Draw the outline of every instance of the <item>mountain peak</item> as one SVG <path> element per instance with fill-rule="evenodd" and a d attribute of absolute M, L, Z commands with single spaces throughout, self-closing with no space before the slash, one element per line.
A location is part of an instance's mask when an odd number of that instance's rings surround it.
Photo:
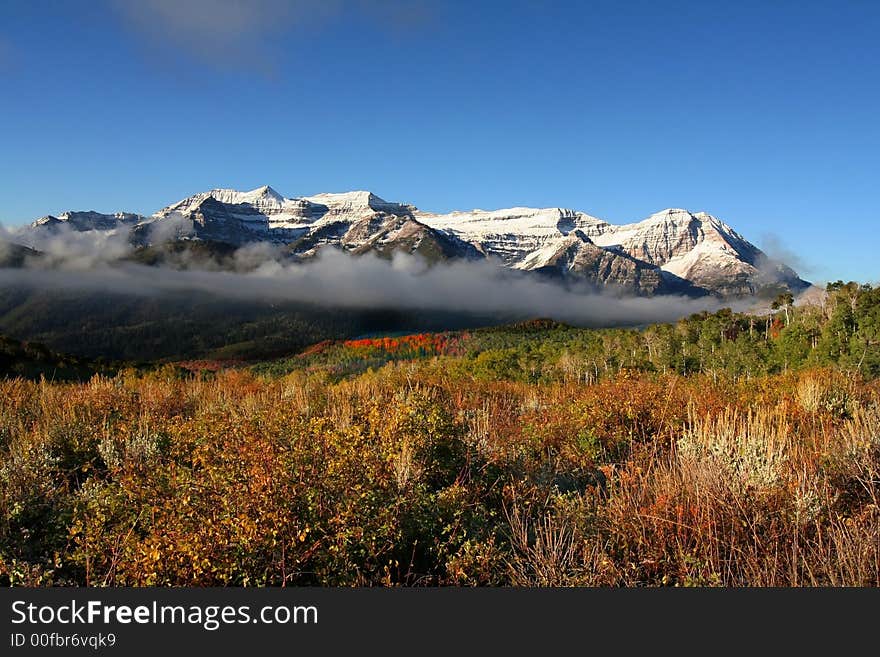
<path fill-rule="evenodd" d="M 652 214 L 646 219 L 637 224 L 644 225 L 654 223 L 674 222 L 675 223 L 688 223 L 697 216 L 688 210 L 683 208 L 668 208 Z"/>
<path fill-rule="evenodd" d="M 46 215 L 35 220 L 31 222 L 30 227 L 35 228 L 52 225 L 59 224 L 62 220 L 57 217 L 53 215 Z"/>
<path fill-rule="evenodd" d="M 279 206 L 283 203 L 285 199 L 273 189 L 270 186 L 266 185 L 249 191 L 243 192 L 231 189 L 225 189 L 221 188 L 211 190 L 206 196 L 210 196 L 223 203 L 232 204 L 241 204 L 245 203 L 254 204 Z"/>
<path fill-rule="evenodd" d="M 268 185 L 265 185 L 246 193 L 248 195 L 257 195 L 261 197 L 266 197 L 273 198 L 279 201 L 282 201 L 284 197 L 281 196 L 278 192 Z"/>
<path fill-rule="evenodd" d="M 327 207 L 331 214 L 354 213 L 362 212 L 369 213 L 381 212 L 396 215 L 411 215 L 415 208 L 410 205 L 386 201 L 377 195 L 367 190 L 356 190 L 342 193 L 321 193 L 313 196 L 305 197 L 301 200 L 318 205 Z"/>
<path fill-rule="evenodd" d="M 90 210 L 88 211 L 66 211 L 56 216 L 48 215 L 40 218 L 31 223 L 30 227 L 34 229 L 56 229 L 65 226 L 75 231 L 108 230 L 113 230 L 121 226 L 131 226 L 145 218 L 140 215 L 126 212 L 104 213 Z"/>

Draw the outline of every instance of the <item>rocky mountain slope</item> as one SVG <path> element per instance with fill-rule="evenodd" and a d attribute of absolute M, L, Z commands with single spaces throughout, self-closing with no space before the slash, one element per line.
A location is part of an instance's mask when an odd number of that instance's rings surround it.
<path fill-rule="evenodd" d="M 154 250 L 159 243 L 200 241 L 230 249 L 261 241 L 281 246 L 289 258 L 309 259 L 328 246 L 358 255 L 373 253 L 385 258 L 399 252 L 423 255 L 430 262 L 460 259 L 490 259 L 507 268 L 643 295 L 674 293 L 740 296 L 785 289 L 800 291 L 809 285 L 785 264 L 772 262 L 763 252 L 722 221 L 706 213 L 694 213 L 681 209 L 667 209 L 634 224 L 614 225 L 582 212 L 561 208 L 514 208 L 491 211 L 478 210 L 440 214 L 421 211 L 412 205 L 389 202 L 365 190 L 287 199 L 267 185 L 245 193 L 221 188 L 197 194 L 170 205 L 149 217 L 128 213 L 71 212 L 39 219 L 17 234 L 19 243 L 38 249 L 42 238 L 68 231 L 126 235 L 135 247 Z"/>

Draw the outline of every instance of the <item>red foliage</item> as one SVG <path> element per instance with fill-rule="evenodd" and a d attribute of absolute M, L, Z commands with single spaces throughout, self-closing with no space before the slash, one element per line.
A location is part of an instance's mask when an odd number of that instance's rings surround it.
<path fill-rule="evenodd" d="M 242 361 L 234 359 L 203 359 L 199 360 L 191 360 L 181 361 L 174 363 L 179 367 L 193 372 L 206 371 L 215 372 L 237 366 L 242 364 Z"/>
<path fill-rule="evenodd" d="M 397 337 L 388 337 L 366 338 L 355 340 L 349 340 L 342 343 L 345 349 L 359 352 L 363 355 L 375 355 L 379 352 L 407 357 L 413 357 L 429 355 L 450 355 L 458 352 L 461 338 L 452 338 L 446 334 L 419 333 Z"/>

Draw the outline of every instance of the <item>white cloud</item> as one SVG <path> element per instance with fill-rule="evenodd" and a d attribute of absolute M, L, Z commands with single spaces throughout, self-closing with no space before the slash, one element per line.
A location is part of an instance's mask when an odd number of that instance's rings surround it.
<path fill-rule="evenodd" d="M 244 273 L 190 269 L 184 271 L 94 259 L 96 253 L 116 253 L 106 244 L 94 251 L 75 245 L 51 242 L 47 246 L 54 247 L 52 266 L 0 270 L 0 286 L 49 288 L 59 290 L 80 290 L 151 296 L 176 293 L 209 294 L 238 301 L 301 302 L 339 308 L 368 309 L 394 309 L 413 312 L 434 310 L 523 317 L 549 317 L 585 326 L 631 325 L 673 320 L 701 310 L 718 308 L 717 300 L 670 297 L 640 298 L 601 294 L 585 289 L 568 289 L 560 284 L 500 268 L 488 262 L 457 261 L 425 268 L 410 255 L 398 255 L 390 261 L 371 256 L 356 257 L 327 248 L 316 260 L 305 263 L 291 263 L 280 258 L 277 249 L 268 245 L 251 245 L 241 250 L 234 260 L 251 271 Z M 66 254 L 70 261 L 60 260 Z"/>
<path fill-rule="evenodd" d="M 279 57 L 279 50 L 285 41 L 298 38 L 324 26 L 332 19 L 351 13 L 376 18 L 378 22 L 394 28 L 422 20 L 426 14 L 426 3 L 420 0 L 253 0 L 108 0 L 127 26 L 146 39 L 156 55 L 175 58 L 179 53 L 187 53 L 212 66 L 245 68 L 261 66 L 271 75 Z"/>

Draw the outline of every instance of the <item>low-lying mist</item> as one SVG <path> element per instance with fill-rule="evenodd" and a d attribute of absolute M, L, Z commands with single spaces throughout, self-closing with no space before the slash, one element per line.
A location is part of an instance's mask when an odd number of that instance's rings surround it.
<path fill-rule="evenodd" d="M 390 309 L 413 312 L 434 311 L 526 318 L 547 317 L 582 326 L 620 326 L 672 321 L 698 311 L 715 309 L 721 304 L 716 299 L 661 296 L 652 298 L 627 296 L 614 291 L 597 291 L 585 284 L 566 284 L 527 273 L 508 270 L 488 261 L 451 261 L 429 265 L 419 257 L 398 253 L 389 260 L 370 255 L 352 256 L 332 248 L 325 248 L 315 257 L 302 262 L 287 259 L 277 245 L 259 242 L 237 249 L 222 270 L 205 260 L 179 253 L 176 267 L 148 266 L 124 259 L 131 251 L 126 235 L 63 231 L 29 245 L 41 251 L 43 257 L 28 259 L 25 267 L 0 269 L 0 286 L 5 287 L 147 296 L 203 294 L 234 301 L 295 302 L 334 308 L 369 309 Z"/>

